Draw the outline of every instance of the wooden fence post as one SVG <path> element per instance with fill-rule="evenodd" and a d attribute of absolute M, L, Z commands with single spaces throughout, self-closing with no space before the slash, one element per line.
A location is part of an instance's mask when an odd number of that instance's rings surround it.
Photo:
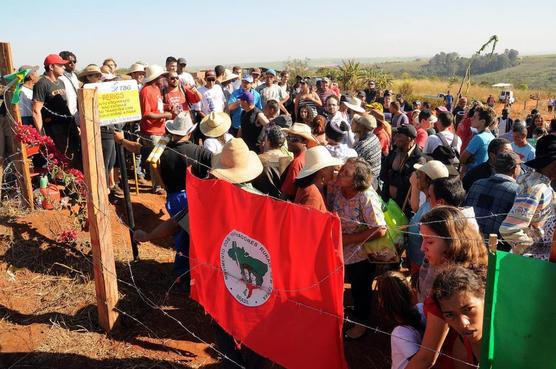
<path fill-rule="evenodd" d="M 15 167 L 19 175 L 18 180 L 19 186 L 21 190 L 22 198 L 25 206 L 31 210 L 34 210 L 33 193 L 29 165 L 29 161 L 27 157 L 27 153 L 26 146 L 16 138 L 14 131 L 16 127 L 14 123 L 9 119 L 5 122 L 11 126 L 9 130 L 10 133 L 9 138 L 12 147 L 15 152 L 14 158 L 15 162 Z M 2 42 L 0 45 L 0 75 L 5 75 L 13 73 L 14 69 L 11 48 L 11 44 Z M 16 123 L 21 125 L 21 119 L 18 106 L 13 104 L 9 101 L 3 101 Z M 3 168 L 3 163 L 0 163 L 0 184 L 2 180 Z M 6 97 L 11 97 L 12 94 L 7 94 Z M 16 86 L 12 86 L 12 93 Z"/>
<path fill-rule="evenodd" d="M 108 203 L 107 184 L 101 142 L 96 89 L 79 89 L 78 94 L 84 174 L 88 190 L 87 198 L 89 227 L 93 256 L 93 264 L 99 323 L 106 332 L 110 332 L 116 322 L 118 314 L 114 309 L 118 301 L 118 295 L 117 280 L 113 250 L 110 211 Z"/>

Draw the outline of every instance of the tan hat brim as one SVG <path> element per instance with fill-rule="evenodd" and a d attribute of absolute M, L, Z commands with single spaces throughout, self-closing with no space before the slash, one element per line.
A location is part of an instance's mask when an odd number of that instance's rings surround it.
<path fill-rule="evenodd" d="M 363 107 L 354 105 L 346 102 L 343 102 L 343 104 L 347 106 L 350 109 L 356 112 L 360 113 L 364 113 L 365 111 L 365 109 Z"/>
<path fill-rule="evenodd" d="M 304 178 L 324 168 L 332 166 L 340 166 L 344 164 L 343 160 L 337 158 L 331 157 L 331 158 L 324 161 L 321 161 L 317 163 L 310 167 L 306 167 L 304 166 L 302 170 L 301 170 L 296 178 L 299 179 Z"/>
<path fill-rule="evenodd" d="M 318 144 L 318 140 L 312 135 L 304 132 L 299 132 L 292 130 L 288 128 L 282 128 L 281 130 L 286 133 L 288 134 L 295 135 L 302 137 L 309 141 L 317 142 Z"/>
<path fill-rule="evenodd" d="M 222 154 L 215 154 L 212 158 L 212 168 L 210 172 L 213 176 L 231 183 L 244 183 L 252 181 L 260 175 L 263 170 L 263 166 L 257 154 L 253 151 L 249 151 L 248 159 L 241 167 L 229 168 L 223 168 L 221 161 Z"/>
<path fill-rule="evenodd" d="M 166 71 L 162 71 L 159 73 L 157 73 L 153 75 L 148 77 L 149 78 L 145 78 L 144 83 L 148 83 L 154 80 L 155 80 L 161 76 L 167 74 L 167 72 Z"/>
<path fill-rule="evenodd" d="M 200 127 L 201 132 L 206 136 L 216 138 L 221 136 L 227 132 L 228 132 L 231 126 L 231 120 L 225 123 L 220 125 L 216 127 L 209 127 L 207 123 L 203 122 L 201 122 Z"/>

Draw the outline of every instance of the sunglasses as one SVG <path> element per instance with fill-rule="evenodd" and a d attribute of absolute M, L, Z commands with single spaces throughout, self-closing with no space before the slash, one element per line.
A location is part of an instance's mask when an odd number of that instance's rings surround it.
<path fill-rule="evenodd" d="M 168 77 L 169 80 L 177 80 L 180 78 L 178 77 Z"/>

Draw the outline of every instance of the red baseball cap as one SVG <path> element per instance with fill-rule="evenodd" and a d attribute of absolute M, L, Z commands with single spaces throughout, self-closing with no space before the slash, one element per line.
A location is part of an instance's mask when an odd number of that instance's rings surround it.
<path fill-rule="evenodd" d="M 68 63 L 69 62 L 65 60 L 60 57 L 59 55 L 55 54 L 51 54 L 47 56 L 44 61 L 44 65 L 46 66 L 54 64 L 58 64 L 63 65 Z"/>

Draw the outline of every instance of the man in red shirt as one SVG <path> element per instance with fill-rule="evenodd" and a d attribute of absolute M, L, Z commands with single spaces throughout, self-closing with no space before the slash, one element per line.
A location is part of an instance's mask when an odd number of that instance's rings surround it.
<path fill-rule="evenodd" d="M 161 87 L 165 80 L 166 71 L 160 65 L 151 65 L 146 68 L 145 85 L 140 92 L 140 102 L 142 113 L 140 128 L 142 139 L 142 149 L 141 153 L 144 168 L 147 168 L 145 161 L 148 157 L 154 147 L 165 133 L 165 121 L 172 118 L 172 113 L 168 111 L 164 111 L 164 108 L 161 91 Z M 149 165 L 153 188 L 153 192 L 159 194 L 164 194 L 162 187 L 162 182 L 155 168 Z"/>
<path fill-rule="evenodd" d="M 177 72 L 173 71 L 169 71 L 166 76 L 168 83 L 167 89 L 163 89 L 163 96 L 164 110 L 172 112 L 172 119 L 176 117 L 180 112 L 184 111 L 186 112 L 190 110 L 189 105 L 201 101 L 202 96 L 198 90 L 197 90 L 195 85 L 183 87 L 179 79 Z"/>

